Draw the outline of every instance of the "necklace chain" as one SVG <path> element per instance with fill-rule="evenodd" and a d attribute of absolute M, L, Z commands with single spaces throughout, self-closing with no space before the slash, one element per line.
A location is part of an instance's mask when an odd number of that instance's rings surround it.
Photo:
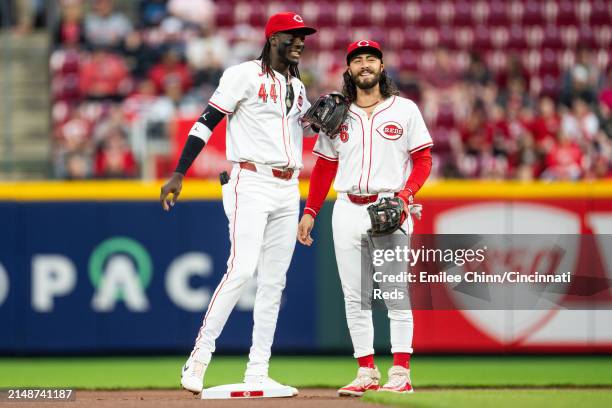
<path fill-rule="evenodd" d="M 362 106 L 357 104 L 357 106 L 363 109 L 369 108 L 373 106 L 374 106 L 380 102 L 380 100 L 377 100 L 377 101 L 370 105 L 366 106 Z"/>

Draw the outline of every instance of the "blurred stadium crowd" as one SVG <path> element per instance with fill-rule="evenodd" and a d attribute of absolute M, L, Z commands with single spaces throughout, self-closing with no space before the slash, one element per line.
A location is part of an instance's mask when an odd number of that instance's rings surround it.
<path fill-rule="evenodd" d="M 264 40 L 262 27 L 271 13 L 287 10 L 300 12 L 307 23 L 319 28 L 318 34 L 308 38 L 300 69 L 311 99 L 340 87 L 346 44 L 355 39 L 374 39 L 383 44 L 385 67 L 404 95 L 415 100 L 421 108 L 434 139 L 434 173 L 437 177 L 456 178 L 575 180 L 612 177 L 612 2 L 603 0 L 530 0 L 352 1 L 141 0 L 126 14 L 111 0 L 60 0 L 60 19 L 52 24 L 54 46 L 51 57 L 55 166 L 57 178 L 138 177 L 142 166 L 130 140 L 135 128 L 145 129 L 147 136 L 166 141 L 172 133 L 173 118 L 199 116 L 226 66 L 259 57 Z"/>

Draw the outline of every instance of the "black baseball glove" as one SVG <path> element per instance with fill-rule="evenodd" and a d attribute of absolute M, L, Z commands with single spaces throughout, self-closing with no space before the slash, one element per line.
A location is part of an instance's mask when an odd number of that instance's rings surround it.
<path fill-rule="evenodd" d="M 368 230 L 368 234 L 372 236 L 382 236 L 394 233 L 396 230 L 401 229 L 402 224 L 405 219 L 405 215 L 404 210 L 405 202 L 398 197 L 383 197 L 377 202 L 367 207 L 367 208 L 371 221 L 372 228 Z"/>
<path fill-rule="evenodd" d="M 336 92 L 319 97 L 309 109 L 302 118 L 302 122 L 306 122 L 323 131 L 329 136 L 335 136 L 339 131 L 340 127 L 347 117 L 350 104 L 347 99 L 343 94 Z"/>

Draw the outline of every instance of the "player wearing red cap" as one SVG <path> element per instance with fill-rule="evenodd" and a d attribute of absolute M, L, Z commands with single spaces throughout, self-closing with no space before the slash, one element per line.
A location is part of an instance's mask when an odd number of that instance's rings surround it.
<path fill-rule="evenodd" d="M 406 284 L 400 287 L 406 294 L 405 302 L 386 302 L 390 324 L 391 350 L 395 358 L 384 387 L 379 385 L 381 375 L 374 363 L 372 311 L 369 307 L 371 299 L 367 286 L 362 290 L 363 282 L 371 282 L 374 270 L 369 266 L 361 277 L 362 265 L 372 265 L 371 253 L 375 249 L 388 249 L 394 241 L 388 237 L 374 243 L 366 236 L 371 223 L 366 207 L 380 198 L 398 196 L 404 201 L 405 220 L 402 228 L 410 234 L 412 230 L 412 220 L 409 214 L 413 197 L 428 177 L 431 167 L 430 147 L 433 143 L 417 106 L 411 100 L 400 97 L 397 88 L 385 72 L 380 45 L 376 41 L 362 40 L 349 44 L 347 51 L 347 69 L 344 74 L 343 93 L 351 103 L 347 118 L 341 126 L 339 134 L 331 136 L 320 133 L 313 152 L 318 158 L 312 173 L 308 198 L 298 231 L 298 240 L 305 245 L 311 245 L 313 241 L 310 234 L 316 217 L 333 181 L 338 197 L 334 205 L 332 220 L 335 253 L 344 296 L 347 321 L 359 369 L 355 380 L 338 390 L 339 395 L 361 396 L 368 390 L 380 390 L 403 393 L 412 392 L 410 377 L 409 362 L 412 351 L 413 321 Z M 406 271 L 407 265 L 400 265 L 401 271 Z M 399 235 L 400 242 L 409 242 Z"/>
<path fill-rule="evenodd" d="M 254 308 L 254 323 L 251 348 L 244 382 L 260 389 L 286 389 L 288 395 L 297 394 L 296 389 L 278 383 L 268 377 L 269 359 L 287 270 L 294 250 L 299 208 L 298 174 L 302 164 L 302 145 L 303 131 L 300 119 L 309 107 L 304 85 L 299 78 L 298 62 L 304 47 L 305 36 L 317 31 L 305 25 L 301 16 L 290 11 L 271 16 L 265 28 L 266 44 L 259 59 L 232 66 L 225 71 L 203 114 L 192 127 L 175 171 L 161 190 L 160 202 L 167 212 L 174 205 L 181 191 L 183 177 L 210 137 L 215 126 L 227 115 L 227 157 L 233 164 L 231 176 L 222 180 L 223 206 L 229 221 L 229 233 L 231 248 L 226 272 L 212 295 L 192 352 L 183 368 L 180 382 L 184 388 L 195 393 L 202 391 L 204 374 L 215 348 L 215 343 L 246 284 L 257 270 L 257 290 Z"/>

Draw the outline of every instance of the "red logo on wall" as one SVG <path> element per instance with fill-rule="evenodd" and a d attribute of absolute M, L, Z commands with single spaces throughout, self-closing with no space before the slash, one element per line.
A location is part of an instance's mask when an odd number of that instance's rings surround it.
<path fill-rule="evenodd" d="M 396 140 L 400 138 L 403 134 L 403 127 L 399 123 L 395 122 L 386 122 L 381 125 L 377 128 L 377 132 L 384 138 L 390 140 Z"/>

